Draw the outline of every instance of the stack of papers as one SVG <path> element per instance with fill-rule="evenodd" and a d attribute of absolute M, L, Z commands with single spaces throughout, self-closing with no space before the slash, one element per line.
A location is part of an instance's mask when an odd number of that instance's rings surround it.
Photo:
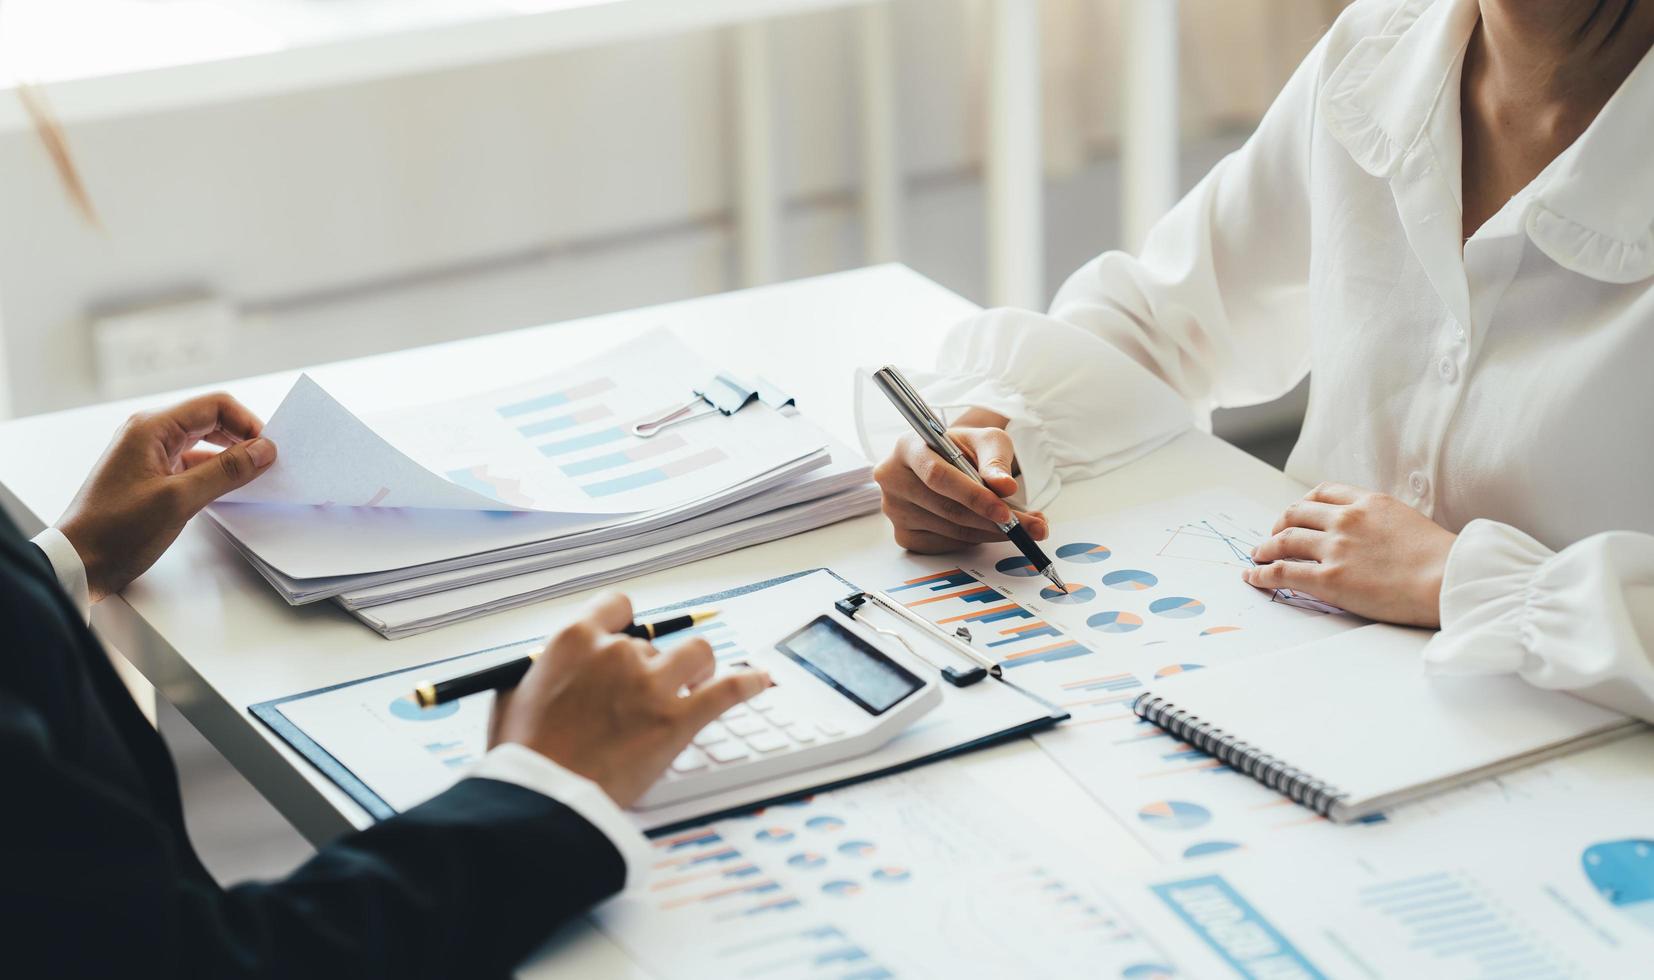
<path fill-rule="evenodd" d="M 593 587 L 832 523 L 874 509 L 878 498 L 867 463 L 798 414 L 785 397 L 761 385 L 762 398 L 727 416 L 713 412 L 646 438 L 632 434 L 633 424 L 670 414 L 715 372 L 666 331 L 657 331 L 565 372 L 522 385 L 373 416 L 357 417 L 308 376 L 299 379 L 265 429 L 279 447 L 279 461 L 260 479 L 213 505 L 208 512 L 255 569 L 292 605 L 331 599 L 383 635 L 392 638 Z"/>

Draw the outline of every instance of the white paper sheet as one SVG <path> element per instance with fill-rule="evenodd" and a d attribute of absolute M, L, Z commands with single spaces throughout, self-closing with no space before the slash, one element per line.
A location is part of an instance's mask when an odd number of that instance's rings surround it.
<path fill-rule="evenodd" d="M 1060 521 L 1047 548 L 1074 593 L 1062 598 L 1008 544 L 988 546 L 944 559 L 905 555 L 894 574 L 888 562 L 845 566 L 852 578 L 876 580 L 925 618 L 971 629 L 975 644 L 1005 661 L 1007 677 L 1070 710 L 1074 719 L 1035 736 L 1037 742 L 1157 854 L 1168 859 L 1211 856 L 1277 842 L 1290 845 L 1333 830 L 1323 819 L 1135 717 L 1129 704 L 1157 678 L 1190 671 L 1244 671 L 1251 656 L 1354 628 L 1362 621 L 1309 602 L 1285 601 L 1242 582 L 1243 553 L 1266 536 L 1275 514 L 1233 493 L 1214 490 L 1088 521 Z"/>
<path fill-rule="evenodd" d="M 553 377 L 505 389 L 359 419 L 308 377 L 301 377 L 265 428 L 280 450 L 272 470 L 208 510 L 240 547 L 286 578 L 309 579 L 360 575 L 460 558 L 492 550 L 603 532 L 625 523 L 704 512 L 783 482 L 828 462 L 825 435 L 803 419 L 756 402 L 727 417 L 716 415 L 677 426 L 646 440 L 629 434 L 630 423 L 680 405 L 712 370 L 662 329 Z"/>
<path fill-rule="evenodd" d="M 411 598 L 357 608 L 336 599 L 357 618 L 388 638 L 398 638 L 496 612 L 604 586 L 633 576 L 669 568 L 832 524 L 876 509 L 879 497 L 876 487 L 865 484 L 820 500 L 785 507 L 676 539 L 606 554 L 565 565 L 456 587 Z"/>
<path fill-rule="evenodd" d="M 642 886 L 596 910 L 592 919 L 654 975 L 664 978 L 1083 977 L 1151 978 L 1165 961 L 1090 885 L 1072 857 L 1015 831 L 1016 815 L 967 774 L 944 767 L 915 771 L 657 839 L 655 866 Z"/>
<path fill-rule="evenodd" d="M 1654 774 L 1646 771 L 1628 781 L 1576 780 L 1565 793 L 1547 792 L 1537 797 L 1488 793 L 1458 806 L 1457 820 L 1444 815 L 1385 847 L 1360 846 L 1372 836 L 1334 850 L 1283 848 L 1214 866 L 1179 866 L 1142 883 L 1109 885 L 1110 896 L 1190 975 L 1258 978 L 1347 976 L 1533 978 L 1634 976 L 1645 974 L 1654 954 Z M 1516 794 L 1534 778 L 1516 779 Z"/>
<path fill-rule="evenodd" d="M 503 507 L 496 501 L 441 478 L 396 449 L 307 375 L 301 375 L 266 425 L 264 435 L 278 445 L 278 461 L 257 480 L 220 498 L 223 503 L 266 503 L 331 507 L 398 507 L 468 510 L 520 509 Z"/>

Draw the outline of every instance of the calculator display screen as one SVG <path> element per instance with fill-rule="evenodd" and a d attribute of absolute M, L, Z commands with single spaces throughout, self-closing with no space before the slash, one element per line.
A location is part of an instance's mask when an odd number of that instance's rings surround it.
<path fill-rule="evenodd" d="M 780 642 L 776 648 L 873 715 L 880 715 L 923 686 L 922 681 L 900 665 L 825 614 Z"/>

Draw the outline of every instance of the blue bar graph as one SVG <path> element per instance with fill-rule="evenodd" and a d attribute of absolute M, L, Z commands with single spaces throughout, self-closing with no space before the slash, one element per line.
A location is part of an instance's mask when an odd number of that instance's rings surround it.
<path fill-rule="evenodd" d="M 954 588 L 972 584 L 978 584 L 978 580 L 968 573 L 955 569 L 909 581 L 885 591 L 893 593 L 914 589 L 926 589 L 932 592 L 942 592 Z"/>
<path fill-rule="evenodd" d="M 665 481 L 670 475 L 663 469 L 655 468 L 636 472 L 625 476 L 585 485 L 581 488 L 591 497 L 601 497 L 623 492 Z"/>
<path fill-rule="evenodd" d="M 1359 902 L 1401 928 L 1409 936 L 1408 948 L 1437 961 L 1440 971 L 1492 978 L 1543 978 L 1567 976 L 1565 970 L 1496 904 L 1488 901 L 1477 886 L 1453 872 L 1440 872 L 1361 888 Z"/>
<path fill-rule="evenodd" d="M 1063 635 L 1061 631 L 1047 624 L 1034 628 L 1018 632 L 1003 639 L 991 641 L 985 645 L 992 647 L 996 647 L 1019 643 L 1033 638 L 1046 636 L 1059 637 Z"/>
<path fill-rule="evenodd" d="M 551 457 L 603 445 L 626 438 L 626 432 L 621 427 L 615 426 L 568 439 L 541 444 L 537 447 L 542 454 Z"/>
<path fill-rule="evenodd" d="M 1003 667 L 1007 669 L 1032 663 L 1056 661 L 1089 655 L 1092 650 L 1072 641 L 1067 641 L 1024 654 L 1014 654 L 1001 661 Z"/>

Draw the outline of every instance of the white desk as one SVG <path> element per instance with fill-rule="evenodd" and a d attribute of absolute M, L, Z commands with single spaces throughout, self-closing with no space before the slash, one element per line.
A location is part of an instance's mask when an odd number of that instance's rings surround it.
<path fill-rule="evenodd" d="M 269 589 L 206 521 L 196 520 L 149 574 L 94 611 L 97 628 L 305 835 L 316 843 L 368 822 L 367 815 L 245 712 L 250 704 L 543 632 L 582 597 L 552 601 L 400 641 L 384 641 L 330 605 L 290 609 Z M 313 368 L 311 373 L 351 404 L 371 409 L 424 399 L 431 390 L 482 389 L 535 376 L 660 324 L 735 368 L 763 373 L 796 394 L 803 408 L 837 436 L 853 444 L 852 370 L 866 361 L 929 365 L 945 329 L 975 307 L 902 266 L 888 265 L 815 279 Z M 121 420 L 134 410 L 183 398 L 178 394 L 96 406 L 0 424 L 0 501 L 30 535 L 57 517 Z M 1153 864 L 1136 840 L 1027 739 L 946 763 L 983 776 L 1038 832 L 1070 843 L 1108 868 L 1125 871 Z M 1069 489 L 1051 513 L 1053 520 L 1137 505 L 1192 485 L 1220 481 L 1270 504 L 1285 503 L 1299 491 L 1284 475 L 1208 435 L 1193 432 L 1137 464 Z M 876 515 L 628 582 L 625 588 L 644 606 L 722 589 L 874 548 L 893 548 L 886 523 Z M 536 968 L 567 976 L 624 975 L 628 963 L 609 941 L 588 927 L 567 930 Z M 224 387 L 267 416 L 295 377 L 286 372 L 233 382 Z"/>

